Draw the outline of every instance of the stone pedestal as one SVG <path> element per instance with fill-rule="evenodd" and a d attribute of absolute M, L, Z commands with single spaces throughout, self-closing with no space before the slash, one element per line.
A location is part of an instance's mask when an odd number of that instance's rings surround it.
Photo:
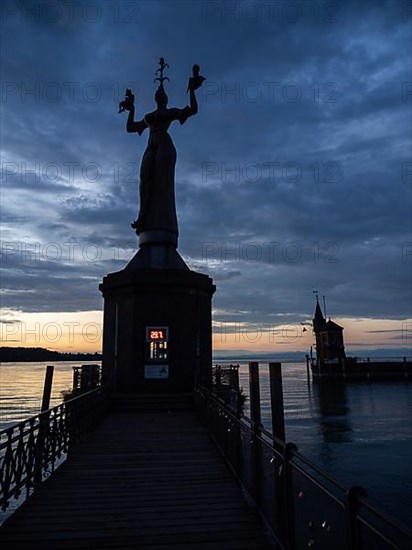
<path fill-rule="evenodd" d="M 100 286 L 104 299 L 103 364 L 103 383 L 111 385 L 115 392 L 183 392 L 192 391 L 196 383 L 209 386 L 211 381 L 212 347 L 211 312 L 211 300 L 216 287 L 208 276 L 189 270 L 175 248 L 164 245 L 163 249 L 143 246 L 124 270 L 107 275 Z M 167 340 L 163 358 L 158 359 L 151 357 L 150 334 Z"/>

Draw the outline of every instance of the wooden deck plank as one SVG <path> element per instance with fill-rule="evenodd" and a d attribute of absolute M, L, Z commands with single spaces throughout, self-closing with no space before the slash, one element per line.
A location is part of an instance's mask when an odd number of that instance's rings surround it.
<path fill-rule="evenodd" d="M 268 549 L 272 547 L 267 541 L 254 513 L 247 505 L 228 468 L 201 425 L 190 412 L 137 412 L 119 414 L 113 413 L 103 420 L 87 441 L 77 447 L 70 457 L 4 525 L 0 531 L 0 544 L 5 548 L 61 549 L 72 548 L 130 548 L 153 550 L 197 550 Z"/>

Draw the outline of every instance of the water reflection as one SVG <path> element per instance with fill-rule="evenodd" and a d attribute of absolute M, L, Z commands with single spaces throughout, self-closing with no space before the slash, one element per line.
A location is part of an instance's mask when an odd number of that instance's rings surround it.
<path fill-rule="evenodd" d="M 351 410 L 348 403 L 347 389 L 346 384 L 338 383 L 334 380 L 320 380 L 313 384 L 313 392 L 314 408 L 317 414 L 315 418 L 319 428 L 319 435 L 321 436 L 319 448 L 319 461 L 326 467 L 332 467 L 339 458 L 341 447 L 335 447 L 333 443 L 345 443 L 352 442 L 354 438 L 353 433 L 353 427 L 350 420 Z"/>
<path fill-rule="evenodd" d="M 320 380 L 313 384 L 313 391 L 314 407 L 317 414 L 316 419 L 320 428 L 320 432 L 323 437 L 325 443 L 344 442 L 349 442 L 353 441 L 353 429 L 349 418 L 351 410 L 348 404 L 348 400 L 346 384 L 335 381 Z"/>

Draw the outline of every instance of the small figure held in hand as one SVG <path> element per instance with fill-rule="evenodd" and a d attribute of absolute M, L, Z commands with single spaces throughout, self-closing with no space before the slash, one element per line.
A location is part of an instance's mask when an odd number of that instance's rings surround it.
<path fill-rule="evenodd" d="M 135 97 L 133 93 L 132 94 L 131 89 L 126 89 L 125 98 L 124 100 L 119 103 L 119 109 L 118 113 L 120 113 L 126 111 L 130 111 L 131 108 L 134 104 Z"/>
<path fill-rule="evenodd" d="M 200 72 L 200 66 L 196 64 L 192 66 L 192 71 L 193 75 L 194 76 L 190 77 L 188 85 L 187 92 L 192 91 L 194 91 L 200 87 L 205 79 L 205 77 L 204 77 L 199 74 Z"/>

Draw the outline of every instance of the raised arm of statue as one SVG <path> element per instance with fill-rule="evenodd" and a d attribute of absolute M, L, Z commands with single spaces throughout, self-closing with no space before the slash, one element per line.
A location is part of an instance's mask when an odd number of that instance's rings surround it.
<path fill-rule="evenodd" d="M 189 112 L 190 112 L 189 116 L 192 116 L 198 113 L 198 105 L 194 90 L 195 89 L 190 89 L 189 92 L 190 99 L 190 103 Z"/>
<path fill-rule="evenodd" d="M 200 69 L 198 65 L 193 65 L 193 75 L 194 76 L 190 77 L 187 90 L 189 93 L 190 102 L 189 105 L 182 109 L 171 109 L 172 114 L 174 119 L 178 120 L 182 124 L 190 117 L 198 113 L 198 106 L 197 99 L 195 94 L 195 90 L 199 88 L 202 84 L 205 78 L 198 73 Z"/>
<path fill-rule="evenodd" d="M 135 111 L 135 107 L 133 103 L 129 108 L 129 113 L 126 126 L 126 129 L 128 133 L 139 133 L 140 136 L 147 127 L 147 125 L 143 118 L 141 121 L 134 121 Z"/>
<path fill-rule="evenodd" d="M 129 111 L 126 127 L 128 133 L 133 133 L 137 132 L 140 136 L 144 130 L 147 126 L 146 122 L 143 120 L 135 122 L 134 120 L 135 112 L 135 107 L 134 103 L 135 97 L 130 88 L 126 90 L 125 99 L 119 103 L 119 113 L 126 111 Z"/>

